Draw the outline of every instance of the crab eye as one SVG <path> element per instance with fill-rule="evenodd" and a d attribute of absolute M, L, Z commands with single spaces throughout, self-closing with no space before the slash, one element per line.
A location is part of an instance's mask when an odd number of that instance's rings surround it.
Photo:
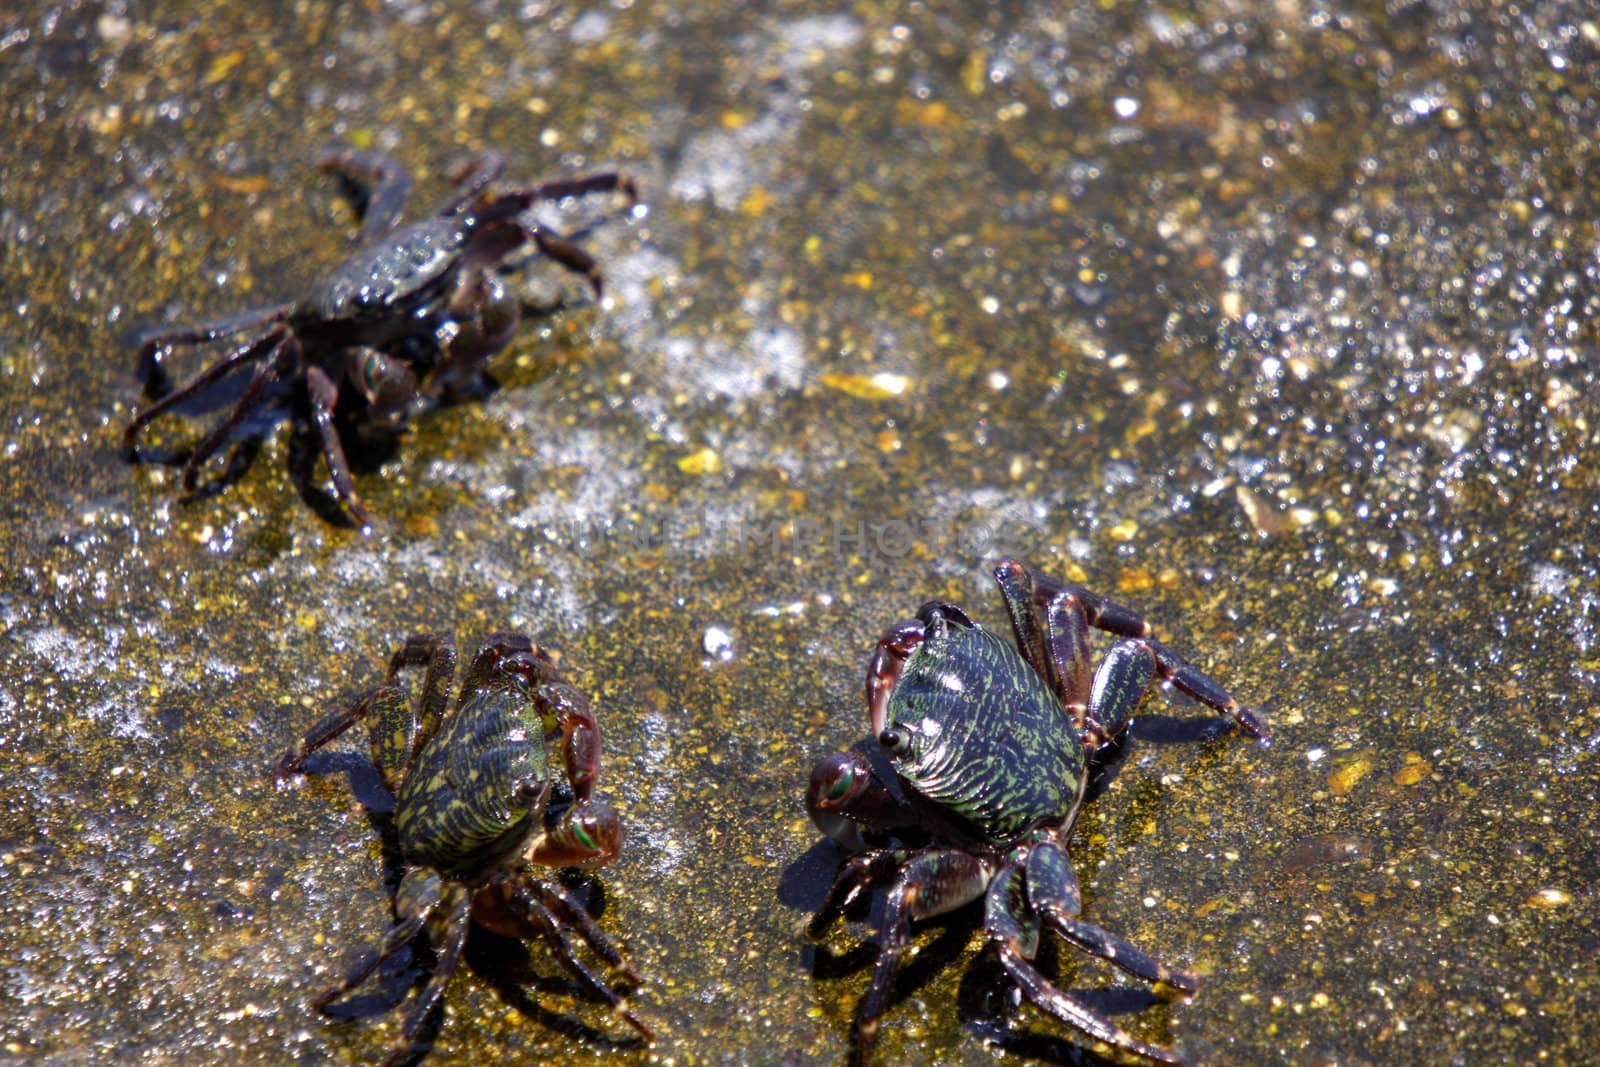
<path fill-rule="evenodd" d="M 900 756 L 906 755 L 911 750 L 911 739 L 908 731 L 894 728 L 884 729 L 878 738 L 880 745 L 893 755 Z"/>

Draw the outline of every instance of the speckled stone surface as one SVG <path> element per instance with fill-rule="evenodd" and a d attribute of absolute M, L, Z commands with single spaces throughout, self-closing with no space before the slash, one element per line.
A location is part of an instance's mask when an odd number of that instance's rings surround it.
<path fill-rule="evenodd" d="M 1007 553 L 1137 605 L 1168 643 L 1273 717 L 1274 746 L 1251 745 L 1181 697 L 1151 696 L 1116 775 L 1080 818 L 1073 850 L 1089 918 L 1209 980 L 1190 1003 L 1169 1004 L 1062 945 L 1043 953 L 1044 968 L 1139 1033 L 1207 1064 L 1588 1063 L 1599 1040 L 1600 587 L 1597 190 L 1600 24 L 1587 4 L 1086 4 L 941 11 L 924 5 L 303 3 L 29 5 L 0 16 L 0 468 L 9 482 L 0 541 L 0 1059 L 31 1062 L 318 1064 L 371 1061 L 398 1036 L 394 1003 L 418 972 L 405 957 L 337 1020 L 306 1004 L 389 919 L 384 799 L 354 740 L 305 780 L 275 788 L 269 767 L 320 715 L 373 684 L 408 632 L 526 630 L 553 648 L 604 719 L 603 780 L 631 835 L 589 897 L 648 980 L 635 1005 L 662 1033 L 647 1051 L 602 1006 L 574 1002 L 543 946 L 482 939 L 451 986 L 429 1063 L 837 1063 L 870 968 L 873 920 L 842 926 L 820 952 L 798 933 L 840 859 L 801 810 L 811 764 L 866 734 L 860 682 L 875 636 L 934 596 L 1004 626 L 986 566 Z M 515 181 L 621 167 L 640 182 L 645 210 L 588 220 L 610 298 L 596 308 L 562 271 L 534 263 L 518 283 L 571 298 L 494 361 L 497 393 L 429 414 L 356 469 L 357 488 L 382 523 L 370 537 L 327 520 L 325 471 L 282 423 L 222 491 L 180 504 L 176 468 L 122 459 L 120 430 L 141 401 L 129 331 L 288 299 L 349 250 L 353 217 L 313 158 L 340 140 L 388 151 L 413 170 L 424 207 L 470 151 L 497 145 Z M 1013 1001 L 968 912 L 923 933 L 878 1042 L 883 1063 L 1097 1062 L 1071 1030 Z M 181 451 L 215 413 L 158 420 L 151 445 Z"/>

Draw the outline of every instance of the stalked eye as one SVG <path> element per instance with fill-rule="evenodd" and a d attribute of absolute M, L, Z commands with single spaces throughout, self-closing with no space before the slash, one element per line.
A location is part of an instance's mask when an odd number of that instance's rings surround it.
<path fill-rule="evenodd" d="M 835 802 L 842 800 L 851 790 L 854 786 L 856 777 L 854 768 L 848 765 L 840 767 L 840 773 L 828 789 L 826 795 L 827 800 Z"/>
<path fill-rule="evenodd" d="M 911 739 L 908 731 L 895 728 L 890 728 L 883 731 L 878 738 L 880 745 L 892 755 L 901 756 L 908 754 L 911 748 Z"/>

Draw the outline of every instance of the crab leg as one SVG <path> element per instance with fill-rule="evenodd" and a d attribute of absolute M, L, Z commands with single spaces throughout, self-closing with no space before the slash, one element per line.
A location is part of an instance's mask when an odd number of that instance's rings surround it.
<path fill-rule="evenodd" d="M 1183 658 L 1150 638 L 1151 629 L 1142 616 L 1131 608 L 1076 585 L 1031 572 L 1015 560 L 1004 560 L 996 566 L 994 574 L 1005 600 L 1021 651 L 1042 677 L 1052 682 L 1076 718 L 1082 705 L 1083 684 L 1091 659 L 1083 624 L 1137 640 L 1149 648 L 1159 674 L 1192 698 L 1233 718 L 1246 733 L 1264 741 L 1270 736 L 1264 715 L 1241 705 L 1221 686 Z M 1033 607 L 1045 609 L 1049 655 L 1044 655 L 1044 643 Z"/>
<path fill-rule="evenodd" d="M 597 976 L 579 959 L 562 933 L 560 924 L 552 909 L 563 912 L 569 918 L 583 912 L 580 907 L 553 887 L 531 879 L 527 883 L 507 887 L 521 917 L 539 932 L 555 956 L 579 982 L 607 1003 L 650 1042 L 655 1039 L 654 1032 L 629 1007 L 625 999 Z M 579 934 L 609 964 L 616 953 L 591 921 L 576 923 Z"/>
<path fill-rule="evenodd" d="M 371 733 L 373 763 L 391 792 L 395 792 L 414 755 L 435 731 L 446 707 L 448 685 L 455 668 L 456 655 L 452 635 L 443 632 L 409 637 L 392 656 L 385 684 L 368 692 L 349 709 L 327 716 L 282 757 L 273 775 L 279 783 L 297 772 L 310 755 L 376 711 L 380 727 Z M 422 688 L 414 709 L 409 691 L 396 683 L 402 670 L 425 665 Z"/>
<path fill-rule="evenodd" d="M 811 941 L 820 941 L 834 920 L 843 914 L 861 895 L 891 880 L 900 866 L 912 853 L 903 849 L 875 849 L 853 855 L 839 868 L 822 903 L 807 925 L 804 935 Z"/>
<path fill-rule="evenodd" d="M 1040 833 L 1030 851 L 1026 863 L 1026 883 L 1028 900 L 1064 938 L 1089 954 L 1105 959 L 1129 974 L 1153 983 L 1160 983 L 1187 994 L 1195 992 L 1202 982 L 1201 976 L 1191 971 L 1172 967 L 1150 956 L 1118 936 L 1080 918 L 1082 908 L 1080 891 L 1066 851 L 1055 830 Z"/>
<path fill-rule="evenodd" d="M 323 454 L 336 496 L 345 506 L 360 527 L 369 531 L 376 521 L 358 498 L 349 466 L 335 423 L 334 414 L 338 396 L 338 386 L 320 366 L 311 363 L 305 370 L 306 386 L 312 418 L 320 439 Z"/>
<path fill-rule="evenodd" d="M 1124 639 L 1109 649 L 1095 673 L 1087 704 L 1078 718 L 1084 743 L 1092 749 L 1105 745 L 1123 733 L 1131 723 L 1134 714 L 1156 675 L 1156 662 L 1150 643 Z"/>
<path fill-rule="evenodd" d="M 492 205 L 493 213 L 499 217 L 520 214 L 537 202 L 554 201 L 601 192 L 620 191 L 631 205 L 638 200 L 637 188 L 631 179 L 615 172 L 602 172 L 569 179 L 562 179 L 507 191 L 494 198 Z"/>
<path fill-rule="evenodd" d="M 1069 707 L 1072 703 L 1065 694 L 1061 681 L 1053 667 L 1053 658 L 1047 655 L 1045 644 L 1045 632 L 1034 609 L 1035 589 L 1032 572 L 1010 560 L 1004 560 L 996 567 L 993 574 L 1002 595 L 1013 630 L 1018 650 L 1031 668 L 1042 678 L 1052 683 Z"/>
<path fill-rule="evenodd" d="M 1087 621 L 1091 626 L 1127 637 L 1147 637 L 1150 633 L 1149 625 L 1140 613 L 1127 606 L 1077 585 L 1060 581 L 1043 574 L 1029 571 L 1017 560 L 1007 559 L 1001 561 L 995 568 L 996 581 L 1005 589 L 1007 582 L 1021 582 L 1015 575 L 1020 572 L 1028 577 L 1035 606 L 1043 608 L 1063 592 L 1072 594 L 1082 606 Z M 1002 572 L 1008 572 L 1003 579 Z"/>
<path fill-rule="evenodd" d="M 947 913 L 983 896 L 993 870 L 984 859 L 958 850 L 931 849 L 912 854 L 887 895 L 878 956 L 869 988 L 858 1007 L 855 1022 L 855 1043 L 851 1059 L 854 1064 L 865 1065 L 892 991 L 894 979 L 910 937 L 912 921 Z"/>
<path fill-rule="evenodd" d="M 640 981 L 639 976 L 596 924 L 586 909 L 559 883 L 541 883 L 541 887 L 545 892 L 544 902 L 563 924 L 576 930 L 587 945 L 626 981 L 636 983 Z"/>
<path fill-rule="evenodd" d="M 481 211 L 481 221 L 488 225 L 500 220 L 513 220 L 537 202 L 558 200 L 600 192 L 620 191 L 631 204 L 637 201 L 637 190 L 631 179 L 613 172 L 605 172 L 508 191 L 494 198 Z M 532 226 L 517 222 L 524 240 L 531 240 L 541 254 L 588 279 L 596 300 L 601 298 L 603 291 L 601 274 L 594 258 L 579 246 L 562 235 L 536 225 Z"/>
<path fill-rule="evenodd" d="M 376 707 L 380 722 L 391 723 L 397 716 L 410 716 L 410 697 L 404 689 L 390 684 L 372 689 L 347 710 L 333 713 L 317 723 L 310 732 L 281 758 L 274 771 L 274 779 L 280 784 L 293 775 L 299 773 L 306 759 L 315 752 L 367 717 Z M 377 767 L 392 793 L 398 783 L 391 780 L 393 770 L 386 755 Z M 376 763 L 379 752 L 375 742 L 374 757 Z"/>
<path fill-rule="evenodd" d="M 360 985 L 381 963 L 415 938 L 440 902 L 444 891 L 443 881 L 436 872 L 425 869 L 416 869 L 406 873 L 396 894 L 394 906 L 398 922 L 391 926 L 376 946 L 366 946 L 355 955 L 340 981 L 317 994 L 312 1000 L 313 1007 L 323 1011 L 333 1002 Z"/>
<path fill-rule="evenodd" d="M 522 304 L 491 271 L 492 267 L 526 241 L 526 232 L 520 224 L 513 221 L 487 226 L 474 235 L 462 253 L 454 289 L 449 297 L 448 306 L 460 330 L 450 341 L 430 374 L 428 384 L 430 395 L 437 395 L 507 345 L 522 320 Z"/>
<path fill-rule="evenodd" d="M 179 344 L 204 344 L 226 336 L 240 333 L 249 328 L 282 321 L 292 312 L 294 304 L 286 303 L 239 313 L 194 326 L 143 332 L 139 342 L 137 354 L 138 364 L 137 377 L 146 387 L 147 395 L 165 394 L 166 375 L 155 354 L 163 348 Z M 237 353 L 185 384 L 181 392 L 184 397 L 214 381 L 242 357 Z M 240 349 L 240 354 L 250 349 L 252 343 Z"/>
<path fill-rule="evenodd" d="M 278 378 L 286 366 L 285 353 L 292 350 L 298 354 L 298 345 L 286 331 L 276 334 L 276 343 L 267 351 L 268 359 L 258 366 L 249 384 L 227 416 L 216 425 L 195 448 L 182 469 L 181 482 L 184 495 L 191 498 L 196 492 L 200 467 L 213 455 L 259 403 L 262 394 L 270 383 Z"/>
<path fill-rule="evenodd" d="M 1154 658 L 1157 671 L 1177 688 L 1203 704 L 1229 715 L 1250 735 L 1266 743 L 1270 736 L 1264 713 L 1241 706 L 1224 688 L 1186 660 L 1157 642 L 1147 641 Z"/>
<path fill-rule="evenodd" d="M 457 654 L 453 637 L 448 631 L 409 636 L 391 658 L 386 683 L 393 687 L 402 671 L 422 666 L 424 672 L 415 712 L 407 722 L 385 723 L 384 757 L 380 760 L 378 738 L 374 735 L 374 760 L 380 767 L 393 766 L 397 768 L 408 766 L 437 731 L 447 708 L 450 682 L 456 670 Z"/>
<path fill-rule="evenodd" d="M 566 774 L 577 802 L 587 802 L 591 796 L 599 771 L 601 741 L 598 723 L 591 711 L 587 699 L 577 690 L 563 681 L 547 686 L 544 691 L 556 713 L 564 735 L 562 745 Z"/>
<path fill-rule="evenodd" d="M 1027 1000 L 1092 1037 L 1137 1056 L 1157 1063 L 1176 1064 L 1182 1062 L 1174 1051 L 1138 1039 L 1072 995 L 1054 986 L 1035 968 L 1030 959 L 1033 941 L 1037 939 L 1037 925 L 1028 926 L 1026 894 L 1031 885 L 1024 889 L 1024 876 L 1020 864 L 1012 863 L 1006 866 L 994 880 L 987 893 L 985 926 L 1000 962 Z"/>
<path fill-rule="evenodd" d="M 1038 675 L 1049 683 L 1070 713 L 1076 726 L 1082 728 L 1090 695 L 1093 657 L 1088 635 L 1088 623 L 1081 599 L 1073 589 L 1062 589 L 1045 600 L 1043 627 L 1035 607 L 1037 590 L 1032 573 L 1020 567 L 1002 564 L 995 569 L 995 578 L 1001 589 L 1019 649 Z"/>
<path fill-rule="evenodd" d="M 238 367 L 267 355 L 275 354 L 285 335 L 283 330 L 273 330 L 262 337 L 243 346 L 197 375 L 178 389 L 167 393 L 135 414 L 124 431 L 124 448 L 132 451 L 139 431 L 143 426 L 201 390 L 216 382 Z M 158 370 L 160 366 L 151 363 L 151 374 Z M 145 350 L 141 349 L 141 361 Z"/>
<path fill-rule="evenodd" d="M 426 1050 L 426 1043 L 418 1043 L 416 1036 L 426 1019 L 440 1004 L 447 985 L 459 964 L 469 930 L 472 899 L 472 892 L 457 884 L 445 884 L 437 907 L 443 910 L 442 930 L 430 930 L 430 939 L 438 952 L 435 967 L 402 1026 L 402 1036 L 407 1040 L 384 1059 L 384 1067 L 396 1067 L 400 1064 L 412 1062 L 414 1057 Z"/>
<path fill-rule="evenodd" d="M 495 149 L 485 149 L 467 160 L 452 173 L 451 178 L 459 187 L 442 205 L 436 214 L 443 216 L 458 214 L 486 187 L 503 172 L 505 165 L 504 157 Z"/>
<path fill-rule="evenodd" d="M 400 223 L 411 194 L 412 183 L 408 173 L 402 164 L 380 153 L 347 146 L 329 146 L 314 162 L 318 168 L 335 171 L 341 181 L 343 191 L 352 202 L 362 220 L 360 239 L 366 242 L 392 230 Z"/>

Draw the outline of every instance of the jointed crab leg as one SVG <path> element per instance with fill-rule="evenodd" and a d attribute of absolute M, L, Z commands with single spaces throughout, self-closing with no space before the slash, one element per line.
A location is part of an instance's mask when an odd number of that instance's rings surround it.
<path fill-rule="evenodd" d="M 394 908 L 398 921 L 387 930 L 377 945 L 365 947 L 354 955 L 340 981 L 312 997 L 312 1005 L 321 1010 L 364 982 L 382 962 L 409 943 L 417 936 L 440 902 L 443 889 L 442 880 L 434 873 L 420 870 L 407 873 L 395 897 Z"/>
<path fill-rule="evenodd" d="M 1002 965 L 1028 1001 L 1091 1036 L 1108 1044 L 1155 1062 L 1177 1065 L 1183 1061 L 1172 1050 L 1143 1041 L 1117 1026 L 1071 995 L 1053 986 L 1037 970 L 1013 937 L 993 936 L 992 941 Z"/>
<path fill-rule="evenodd" d="M 340 440 L 334 417 L 338 396 L 338 385 L 319 365 L 311 364 L 305 368 L 306 386 L 312 420 L 317 430 L 323 454 L 336 495 L 345 505 L 360 527 L 368 531 L 374 524 L 374 517 L 359 500 L 347 459 Z"/>
<path fill-rule="evenodd" d="M 456 670 L 457 652 L 451 633 L 442 631 L 409 636 L 391 658 L 386 683 L 392 686 L 404 670 L 422 667 L 424 672 L 416 703 L 413 731 L 405 744 L 393 746 L 403 752 L 402 762 L 408 764 L 414 756 L 436 733 L 449 701 L 449 686 Z"/>
<path fill-rule="evenodd" d="M 505 162 L 503 154 L 492 148 L 481 151 L 468 159 L 450 175 L 459 188 L 439 207 L 438 215 L 452 215 L 461 213 L 489 184 L 503 173 Z"/>
<path fill-rule="evenodd" d="M 641 980 L 633 967 L 600 929 L 586 909 L 560 884 L 541 884 L 546 893 L 543 901 L 561 921 L 575 929 L 587 945 L 614 971 L 626 981 L 636 983 Z"/>
<path fill-rule="evenodd" d="M 1115 739 L 1126 730 L 1155 677 L 1156 665 L 1151 647 L 1145 642 L 1124 639 L 1110 649 L 1095 672 L 1088 700 L 1078 721 L 1085 744 L 1097 748 Z"/>
<path fill-rule="evenodd" d="M 337 173 L 362 219 L 361 241 L 369 241 L 389 232 L 401 223 L 412 189 L 411 179 L 406 169 L 394 160 L 379 153 L 347 146 L 329 146 L 315 161 L 316 167 Z"/>
<path fill-rule="evenodd" d="M 259 364 L 248 385 L 226 417 L 217 424 L 197 445 L 182 469 L 181 484 L 185 496 L 191 496 L 196 492 L 200 467 L 214 454 L 260 402 L 267 387 L 280 376 L 292 361 L 286 360 L 285 355 L 292 351 L 297 360 L 299 347 L 286 332 L 277 332 L 276 341 L 268 351 L 266 361 Z"/>
<path fill-rule="evenodd" d="M 1178 689 L 1211 708 L 1228 714 L 1250 735 L 1268 744 L 1269 732 L 1264 714 L 1241 705 L 1221 686 L 1184 659 L 1157 642 L 1147 641 L 1155 657 L 1158 672 Z"/>
<path fill-rule="evenodd" d="M 520 214 L 536 203 L 559 200 L 599 192 L 620 191 L 631 203 L 637 201 L 638 191 L 631 178 L 612 172 L 602 172 L 571 179 L 562 179 L 507 191 L 495 197 L 489 206 L 500 216 Z"/>
<path fill-rule="evenodd" d="M 599 955 L 609 963 L 621 965 L 620 956 L 594 925 L 585 912 L 558 887 L 530 878 L 516 884 L 508 884 L 510 902 L 515 905 L 520 918 L 540 933 L 554 955 L 580 983 L 602 999 L 648 1040 L 654 1040 L 654 1033 L 628 1006 L 626 1000 L 591 971 L 576 955 L 571 945 L 563 935 L 555 911 L 568 918 L 583 916 L 576 927 L 580 936 Z"/>
<path fill-rule="evenodd" d="M 472 899 L 471 892 L 459 884 L 444 884 L 439 906 L 443 913 L 442 929 L 428 931 L 438 953 L 435 967 L 402 1026 L 402 1034 L 407 1043 L 394 1049 L 384 1060 L 385 1067 L 393 1067 L 409 1061 L 426 1047 L 413 1040 L 428 1017 L 440 1003 L 450 979 L 459 965 L 469 930 Z"/>
<path fill-rule="evenodd" d="M 887 1007 L 902 956 L 909 941 L 912 922 L 949 912 L 983 896 L 993 870 L 986 861 L 972 854 L 956 850 L 930 849 L 911 855 L 887 895 L 877 962 L 867 993 L 858 1006 L 852 1062 L 859 1065 L 867 1061 L 880 1021 Z"/>
<path fill-rule="evenodd" d="M 1015 613 L 1012 598 L 1012 589 L 1026 591 L 1035 607 L 1043 608 L 1063 593 L 1068 593 L 1080 603 L 1088 625 L 1122 636 L 1139 638 L 1150 636 L 1150 627 L 1141 614 L 1132 608 L 1080 586 L 1060 581 L 1043 574 L 1029 570 L 1016 560 L 1006 559 L 995 566 L 995 578 L 1005 596 L 1008 611 Z"/>
<path fill-rule="evenodd" d="M 1057 829 L 1039 832 L 1026 855 L 1027 903 L 1041 912 L 1050 925 L 1076 946 L 1092 955 L 1105 959 L 1131 975 L 1153 983 L 1163 984 L 1186 994 L 1194 992 L 1201 984 L 1200 976 L 1191 971 L 1172 967 L 1152 957 L 1120 937 L 1080 918 L 1082 907 L 1079 887 Z"/>
<path fill-rule="evenodd" d="M 310 732 L 281 758 L 274 771 L 274 779 L 280 783 L 299 772 L 306 759 L 315 752 L 367 717 L 375 707 L 380 708 L 380 722 L 386 719 L 388 709 L 407 709 L 411 698 L 404 689 L 389 684 L 372 689 L 347 710 L 330 714 L 313 726 Z M 385 778 L 385 784 L 393 791 L 394 785 L 388 779 L 387 770 L 380 765 L 379 771 Z"/>
<path fill-rule="evenodd" d="M 853 855 L 844 863 L 836 874 L 825 899 L 806 927 L 806 937 L 817 942 L 824 936 L 828 928 L 860 895 L 892 880 L 901 865 L 912 855 L 911 851 L 903 849 L 875 849 Z"/>
<path fill-rule="evenodd" d="M 879 953 L 869 988 L 858 1007 L 852 1063 L 865 1064 L 890 995 L 913 921 L 947 913 L 983 896 L 992 869 L 986 861 L 972 854 L 950 849 L 878 849 L 854 855 L 840 868 L 824 901 L 806 927 L 806 936 L 819 941 L 835 918 L 843 913 L 857 897 L 892 879 L 894 884 L 888 892 L 879 943 Z"/>
<path fill-rule="evenodd" d="M 165 399 L 167 375 L 155 356 L 162 348 L 180 344 L 191 345 L 203 344 L 243 332 L 250 328 L 284 321 L 292 312 L 294 304 L 279 304 L 238 313 L 188 327 L 160 328 L 142 334 L 137 352 L 137 379 L 145 385 L 147 395 L 159 394 Z M 256 343 L 251 342 L 217 365 L 210 368 L 187 383 L 179 392 L 181 399 L 216 380 L 237 363 L 242 354 Z M 153 416 L 146 414 L 144 422 Z"/>
<path fill-rule="evenodd" d="M 1239 704 L 1224 688 L 1182 657 L 1150 638 L 1150 626 L 1137 611 L 1086 589 L 1031 572 L 1012 559 L 997 564 L 994 575 L 1003 595 L 1021 653 L 1040 676 L 1051 682 L 1070 711 L 1078 718 L 1088 696 L 1087 681 L 1092 659 L 1086 629 L 1091 626 L 1134 639 L 1151 653 L 1157 673 L 1183 692 L 1207 706 L 1231 716 L 1251 736 L 1265 740 L 1269 733 L 1263 716 Z M 1045 617 L 1042 628 L 1035 607 L 1044 609 Z M 1115 730 L 1103 739 L 1115 737 Z"/>
<path fill-rule="evenodd" d="M 275 354 L 284 337 L 284 330 L 274 330 L 243 346 L 197 375 L 177 390 L 166 392 L 158 399 L 138 411 L 124 430 L 124 447 L 130 451 L 134 449 L 137 436 L 142 427 L 168 410 L 224 377 L 237 368 L 269 354 Z M 164 335 L 141 349 L 141 362 L 145 361 L 144 351 L 153 352 L 163 344 L 171 342 L 170 335 Z M 151 362 L 146 380 L 160 369 L 158 365 Z M 254 325 L 263 320 L 251 317 L 244 325 Z M 189 340 L 186 335 L 178 340 Z M 199 340 L 210 340 L 207 336 Z"/>
<path fill-rule="evenodd" d="M 480 214 L 486 223 L 502 219 L 512 220 L 537 202 L 558 200 L 598 192 L 620 191 L 632 203 L 637 200 L 637 190 L 630 178 L 611 172 L 605 172 L 574 179 L 560 180 L 504 192 L 493 198 Z M 519 224 L 523 240 L 531 240 L 541 254 L 556 261 L 572 271 L 587 276 L 597 301 L 603 293 L 601 274 L 595 260 L 578 245 L 559 234 L 542 227 Z"/>
<path fill-rule="evenodd" d="M 1051 984 L 1031 962 L 1039 940 L 1039 921 L 1034 906 L 1043 887 L 1034 881 L 1033 863 L 1027 858 L 1014 858 L 995 877 L 986 894 L 985 931 L 1001 963 L 1027 1000 L 1100 1041 L 1155 1062 L 1176 1064 L 1182 1061 L 1171 1050 L 1138 1039 L 1069 993 Z M 1119 948 L 1129 949 L 1148 961 L 1148 957 L 1108 934 L 1104 935 Z"/>
<path fill-rule="evenodd" d="M 327 716 L 281 759 L 274 773 L 279 782 L 298 772 L 306 758 L 375 711 L 381 728 L 372 732 L 372 759 L 389 791 L 396 792 L 406 766 L 437 729 L 448 699 L 448 687 L 455 669 L 456 653 L 452 636 L 444 632 L 412 636 L 392 655 L 385 683 L 365 694 L 347 710 Z M 396 684 L 402 671 L 420 666 L 425 668 L 421 689 L 414 701 L 406 689 Z"/>

